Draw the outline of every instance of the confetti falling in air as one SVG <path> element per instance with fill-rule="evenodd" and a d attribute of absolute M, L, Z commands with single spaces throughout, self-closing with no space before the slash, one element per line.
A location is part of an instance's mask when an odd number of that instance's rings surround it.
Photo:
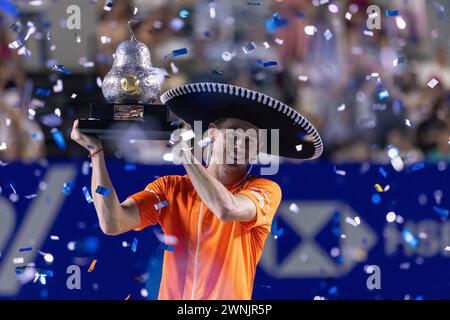
<path fill-rule="evenodd" d="M 300 145 L 296 145 L 296 150 L 298 151 L 302 151 L 302 144 L 298 144 Z"/>
<path fill-rule="evenodd" d="M 18 17 L 19 13 L 19 11 L 16 5 L 17 4 L 15 4 L 9 0 L 4 0 L 0 1 L 0 11 L 1 11 L 5 13 L 11 17 L 14 18 Z"/>
<path fill-rule="evenodd" d="M 289 206 L 289 210 L 294 213 L 297 214 L 301 213 L 300 212 L 300 209 L 297 204 L 293 203 L 292 202 Z"/>
<path fill-rule="evenodd" d="M 312 36 L 317 32 L 317 28 L 315 26 L 311 26 L 311 25 L 309 26 L 305 26 L 304 31 L 306 35 Z"/>
<path fill-rule="evenodd" d="M 405 124 L 409 127 L 413 127 L 413 125 L 409 119 L 405 119 Z"/>
<path fill-rule="evenodd" d="M 188 52 L 187 48 L 182 48 L 180 49 L 174 50 L 169 54 L 164 57 L 164 61 L 165 60 L 169 57 L 171 57 L 169 56 L 175 57 L 187 54 Z"/>
<path fill-rule="evenodd" d="M 379 167 L 379 173 L 385 178 L 387 177 L 387 173 L 383 167 Z"/>
<path fill-rule="evenodd" d="M 66 182 L 68 183 L 64 183 L 62 191 L 66 196 L 71 194 L 72 191 L 74 186 L 74 182 Z"/>
<path fill-rule="evenodd" d="M 378 93 L 378 97 L 380 100 L 384 100 L 388 98 L 389 96 L 389 92 L 387 90 L 383 90 Z"/>
<path fill-rule="evenodd" d="M 51 235 L 50 238 L 52 240 L 59 240 L 60 239 L 59 236 L 53 235 Z"/>
<path fill-rule="evenodd" d="M 20 247 L 19 252 L 23 252 L 32 251 L 32 247 L 23 247 L 25 248 L 21 248 Z"/>
<path fill-rule="evenodd" d="M 441 215 L 442 217 L 447 218 L 449 214 L 449 211 L 445 209 L 441 208 L 437 206 L 433 206 L 433 210 Z"/>
<path fill-rule="evenodd" d="M 277 239 L 282 236 L 284 232 L 284 228 L 278 228 L 278 222 L 277 220 L 273 220 L 271 228 L 271 234 L 273 235 L 274 239 Z"/>
<path fill-rule="evenodd" d="M 168 203 L 169 205 L 168 200 L 163 200 L 165 201 L 160 202 L 156 204 L 155 203 L 155 208 L 158 210 L 168 205 Z"/>
<path fill-rule="evenodd" d="M 92 203 L 94 202 L 91 196 L 87 187 L 85 185 L 82 189 L 83 192 L 86 200 L 88 203 Z"/>
<path fill-rule="evenodd" d="M 207 137 L 203 139 L 199 141 L 198 140 L 198 145 L 203 148 L 207 146 L 212 143 L 212 141 L 211 137 Z"/>
<path fill-rule="evenodd" d="M 39 95 L 46 96 L 46 97 L 50 96 L 51 91 L 46 89 L 39 88 L 37 89 L 36 89 L 35 93 Z"/>
<path fill-rule="evenodd" d="M 136 238 L 134 238 L 131 248 L 131 251 L 136 252 L 136 250 L 138 243 L 138 239 Z"/>
<path fill-rule="evenodd" d="M 136 164 L 128 163 L 127 162 L 124 166 L 124 170 L 127 171 L 135 171 L 136 169 Z"/>
<path fill-rule="evenodd" d="M 344 176 L 346 175 L 346 171 L 342 170 L 338 170 L 335 165 L 334 167 L 334 172 L 338 175 Z"/>
<path fill-rule="evenodd" d="M 375 184 L 375 189 L 379 192 L 383 192 L 383 189 L 380 184 Z"/>
<path fill-rule="evenodd" d="M 13 258 L 13 264 L 23 264 L 24 262 L 24 258 L 22 257 L 16 257 L 18 258 Z"/>
<path fill-rule="evenodd" d="M 97 261 L 95 258 L 91 263 L 89 268 L 88 271 L 88 272 L 92 272 L 94 269 L 96 265 Z"/>
<path fill-rule="evenodd" d="M 332 40 L 330 39 L 334 36 L 333 35 L 329 29 L 328 29 L 323 33 L 325 34 L 323 34 L 326 40 L 327 41 Z"/>
<path fill-rule="evenodd" d="M 52 70 L 56 71 L 61 72 L 64 74 L 68 75 L 71 74 L 71 71 L 67 70 L 63 65 L 53 65 Z"/>
<path fill-rule="evenodd" d="M 405 57 L 400 57 L 393 60 L 393 65 L 394 67 L 405 62 L 406 58 L 405 60 Z"/>
<path fill-rule="evenodd" d="M 242 47 L 243 52 L 246 54 L 248 54 L 252 52 L 257 47 L 255 43 L 251 41 L 250 41 L 246 46 Z"/>
<path fill-rule="evenodd" d="M 108 196 L 111 192 L 111 190 L 107 188 L 100 185 L 98 185 L 96 189 L 96 193 L 100 194 L 104 196 Z"/>
<path fill-rule="evenodd" d="M 387 213 L 386 218 L 387 222 L 389 222 L 390 223 L 395 221 L 396 220 L 396 216 L 395 212 L 391 211 L 392 212 L 388 212 L 388 215 Z"/>
<path fill-rule="evenodd" d="M 379 204 L 381 201 L 381 196 L 378 194 L 373 194 L 371 198 L 372 203 L 375 204 Z"/>
<path fill-rule="evenodd" d="M 340 105 L 337 109 L 337 111 L 340 111 L 338 112 L 343 111 L 344 111 L 346 107 L 345 104 Z"/>
<path fill-rule="evenodd" d="M 355 227 L 356 227 L 361 223 L 360 218 L 356 216 L 354 219 L 350 218 L 351 217 L 346 217 L 345 222 Z"/>
<path fill-rule="evenodd" d="M 440 82 L 436 79 L 434 78 L 432 79 L 427 83 L 428 87 L 433 88 Z"/>
<path fill-rule="evenodd" d="M 405 228 L 402 233 L 402 236 L 404 240 L 408 245 L 414 249 L 416 248 L 419 243 L 419 241 L 412 233 L 409 228 Z"/>
<path fill-rule="evenodd" d="M 270 61 L 264 62 L 260 60 L 258 62 L 264 67 L 276 66 L 278 64 L 277 61 Z"/>
<path fill-rule="evenodd" d="M 63 83 L 61 79 L 58 79 L 56 84 L 53 87 L 53 91 L 56 93 L 63 91 Z"/>
<path fill-rule="evenodd" d="M 173 252 L 174 251 L 174 247 L 170 245 L 163 244 L 163 247 L 165 251 Z"/>
<path fill-rule="evenodd" d="M 60 150 L 65 151 L 67 147 L 66 146 L 65 140 L 62 132 L 56 128 L 53 128 L 51 131 L 52 136 L 57 146 Z"/>
<path fill-rule="evenodd" d="M 389 10 L 386 10 L 386 16 L 398 16 L 398 10 L 391 10 L 393 11 Z"/>
<path fill-rule="evenodd" d="M 412 171 L 416 171 L 424 168 L 424 163 L 422 162 L 418 162 L 420 163 L 416 163 L 412 165 L 411 169 Z"/>
<path fill-rule="evenodd" d="M 176 236 L 172 235 L 167 235 L 163 233 L 156 230 L 153 230 L 154 233 L 159 242 L 169 245 L 175 245 L 178 243 L 178 239 Z"/>

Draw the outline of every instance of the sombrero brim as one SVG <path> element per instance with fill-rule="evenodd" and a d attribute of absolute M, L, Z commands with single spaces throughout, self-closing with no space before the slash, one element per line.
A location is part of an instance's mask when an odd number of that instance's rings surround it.
<path fill-rule="evenodd" d="M 162 94 L 160 98 L 163 104 L 167 105 L 170 111 L 180 118 L 192 125 L 196 121 L 202 121 L 203 130 L 207 129 L 209 123 L 221 118 L 238 118 L 249 122 L 255 125 L 260 129 L 279 129 L 279 149 L 272 147 L 270 134 L 268 131 L 266 153 L 292 158 L 303 159 L 314 159 L 320 156 L 323 150 L 323 145 L 319 134 L 312 124 L 298 112 L 281 102 L 267 95 L 248 89 L 232 85 L 217 83 L 193 83 L 171 89 Z"/>

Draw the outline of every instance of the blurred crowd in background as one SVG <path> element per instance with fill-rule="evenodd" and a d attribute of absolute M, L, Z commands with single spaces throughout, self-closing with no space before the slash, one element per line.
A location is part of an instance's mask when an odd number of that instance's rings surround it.
<path fill-rule="evenodd" d="M 67 155 L 74 156 L 85 154 L 68 140 L 73 121 L 80 112 L 88 110 L 88 103 L 102 99 L 99 79 L 103 78 L 111 67 L 114 52 L 119 43 L 130 38 L 127 22 L 132 19 L 136 20 L 132 25 L 137 39 L 149 46 L 154 66 L 165 68 L 169 74 L 162 91 L 190 82 L 209 81 L 230 83 L 264 92 L 295 108 L 311 121 L 321 134 L 325 147 L 323 157 L 335 162 L 365 162 L 388 163 L 393 156 L 399 156 L 406 165 L 422 161 L 450 161 L 450 49 L 448 7 L 438 1 L 413 0 L 409 1 L 323 1 L 316 0 L 248 1 L 115 1 L 110 9 L 105 10 L 105 0 L 89 1 L 89 6 L 98 13 L 92 40 L 88 40 L 90 56 L 79 60 L 85 67 L 92 60 L 91 67 L 79 74 L 75 70 L 69 75 L 53 71 L 47 55 L 43 55 L 42 70 L 26 70 L 23 61 L 36 52 L 27 52 L 26 37 L 37 39 L 42 45 L 39 49 L 50 53 L 52 43 L 44 18 L 41 24 L 34 23 L 32 33 L 25 15 L 15 19 L 2 12 L 0 23 L 0 157 L 3 162 L 16 160 L 35 161 L 46 157 Z M 155 152 L 154 142 L 126 141 L 109 147 L 112 155 L 120 158 L 124 153 L 136 154 L 135 162 L 164 162 L 165 143 L 158 145 L 161 152 Z M 367 26 L 367 7 L 372 4 L 380 5 L 381 28 L 369 30 Z M 49 96 L 36 95 L 36 88 L 58 86 L 58 78 L 64 82 L 64 90 L 53 89 Z M 66 146 L 55 144 L 55 130 L 64 134 Z M 167 57 L 172 51 L 186 47 L 189 53 L 176 57 Z M 385 10 L 398 10 L 398 16 L 386 15 Z M 447 33 L 433 26 L 447 24 Z M 75 37 L 66 41 L 78 41 Z"/>

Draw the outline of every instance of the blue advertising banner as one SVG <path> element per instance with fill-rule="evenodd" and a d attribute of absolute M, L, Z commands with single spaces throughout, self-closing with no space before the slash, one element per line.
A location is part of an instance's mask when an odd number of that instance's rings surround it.
<path fill-rule="evenodd" d="M 450 225 L 448 221 L 450 178 L 448 164 L 416 164 L 397 173 L 392 167 L 372 164 L 335 165 L 330 163 L 318 162 L 299 164 L 281 164 L 278 173 L 270 178 L 279 183 L 283 192 L 283 198 L 264 249 L 255 280 L 253 299 L 449 299 L 450 294 Z M 90 193 L 90 162 L 53 159 L 46 163 L 28 165 L 12 163 L 0 167 L 0 298 L 6 299 L 153 299 L 157 297 L 164 250 L 171 250 L 160 243 L 155 235 L 156 226 L 118 236 L 107 236 L 101 233 L 92 201 L 87 201 L 83 187 Z M 145 166 L 110 160 L 107 165 L 120 200 L 142 189 L 157 177 L 169 174 L 185 174 L 181 165 Z M 80 279 L 79 288 L 73 286 L 73 276 L 79 267 Z"/>

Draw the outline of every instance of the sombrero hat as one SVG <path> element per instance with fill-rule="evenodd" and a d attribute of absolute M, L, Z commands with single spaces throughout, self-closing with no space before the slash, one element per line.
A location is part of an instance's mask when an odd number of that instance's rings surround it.
<path fill-rule="evenodd" d="M 249 122 L 255 125 L 260 129 L 268 129 L 267 142 L 267 148 L 264 152 L 270 154 L 275 154 L 285 157 L 301 159 L 316 159 L 322 154 L 323 146 L 320 135 L 311 123 L 299 113 L 285 104 L 269 96 L 256 91 L 237 86 L 220 83 L 205 83 L 188 84 L 171 89 L 162 94 L 160 98 L 163 104 L 166 104 L 171 112 L 191 125 L 196 121 L 202 120 L 203 130 L 207 130 L 208 124 L 220 118 L 238 118 Z M 272 148 L 271 137 L 269 129 L 279 129 L 279 150 Z"/>

